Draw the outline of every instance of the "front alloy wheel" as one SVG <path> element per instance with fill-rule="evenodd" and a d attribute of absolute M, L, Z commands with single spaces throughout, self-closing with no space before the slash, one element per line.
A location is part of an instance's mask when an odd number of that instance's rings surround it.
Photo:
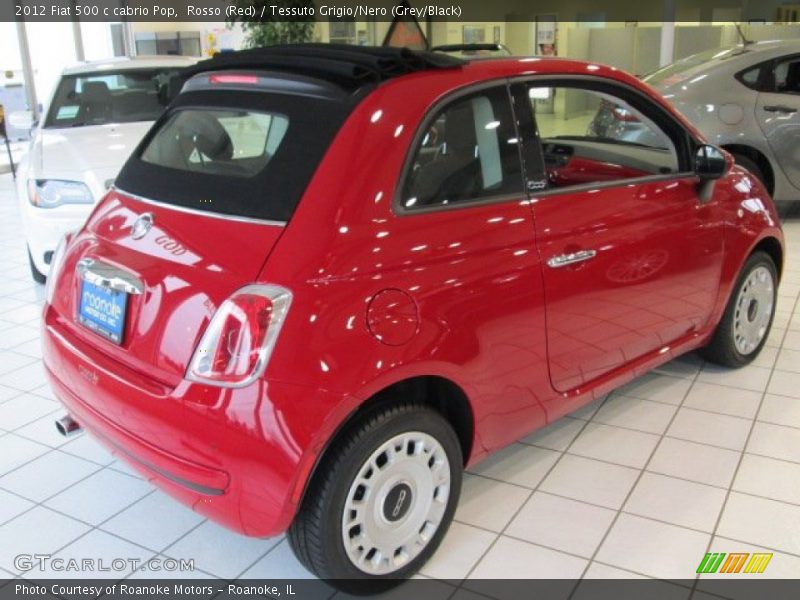
<path fill-rule="evenodd" d="M 416 572 L 434 553 L 451 523 L 460 492 L 463 460 L 460 443 L 453 428 L 441 414 L 431 408 L 413 403 L 400 403 L 372 409 L 342 433 L 323 458 L 312 479 L 298 513 L 288 533 L 288 539 L 299 560 L 313 573 L 346 591 L 361 593 L 375 593 L 390 588 Z"/>
<path fill-rule="evenodd" d="M 734 341 L 737 351 L 741 354 L 746 356 L 754 352 L 765 338 L 771 323 L 775 298 L 775 284 L 772 274 L 768 268 L 762 265 L 755 268 L 749 272 L 737 296 L 733 322 L 734 332 Z"/>
<path fill-rule="evenodd" d="M 762 251 L 757 251 L 752 254 L 745 263 L 738 278 L 725 311 L 709 344 L 700 351 L 703 357 L 712 362 L 729 367 L 740 367 L 753 361 L 764 345 L 772 325 L 777 297 L 777 268 L 771 257 Z"/>

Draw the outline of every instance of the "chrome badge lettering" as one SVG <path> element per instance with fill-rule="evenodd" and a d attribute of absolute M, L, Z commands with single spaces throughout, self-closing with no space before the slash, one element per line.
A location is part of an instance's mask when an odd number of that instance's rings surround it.
<path fill-rule="evenodd" d="M 144 213 L 138 217 L 131 228 L 131 235 L 132 239 L 137 240 L 143 238 L 149 231 L 152 227 L 154 221 L 154 217 L 152 213 Z"/>

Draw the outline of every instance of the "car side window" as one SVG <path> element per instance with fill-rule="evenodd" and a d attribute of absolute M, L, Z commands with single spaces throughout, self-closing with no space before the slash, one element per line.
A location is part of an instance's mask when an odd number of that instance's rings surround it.
<path fill-rule="evenodd" d="M 410 210 L 460 203 L 498 196 L 523 193 L 522 177 L 517 135 L 509 98 L 506 87 L 498 87 L 457 98 L 442 108 L 427 123 L 425 130 L 413 151 L 409 170 L 401 189 L 401 201 L 403 209 Z"/>
<path fill-rule="evenodd" d="M 775 65 L 773 73 L 774 81 L 774 86 L 773 91 L 779 93 L 796 94 L 800 94 L 800 57 L 793 57 L 793 58 L 779 62 Z"/>
<path fill-rule="evenodd" d="M 759 65 L 759 66 L 751 68 L 738 74 L 737 77 L 740 82 L 749 88 L 758 91 L 763 65 Z"/>
<path fill-rule="evenodd" d="M 674 143 L 658 125 L 623 99 L 603 92 L 575 87 L 544 87 L 528 85 L 528 99 L 534 122 L 538 130 L 548 189 L 556 189 L 589 184 L 609 183 L 642 177 L 675 173 L 679 171 L 678 157 Z"/>

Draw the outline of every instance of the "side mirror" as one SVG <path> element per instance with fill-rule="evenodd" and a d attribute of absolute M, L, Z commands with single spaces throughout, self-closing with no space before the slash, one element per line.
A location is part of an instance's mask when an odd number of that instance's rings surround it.
<path fill-rule="evenodd" d="M 702 180 L 715 180 L 721 178 L 730 169 L 732 161 L 728 157 L 729 155 L 719 148 L 712 145 L 701 145 L 697 150 L 695 157 L 695 172 Z"/>
<path fill-rule="evenodd" d="M 20 130 L 29 131 L 35 124 L 32 111 L 16 111 L 8 114 L 8 124 L 12 127 Z"/>

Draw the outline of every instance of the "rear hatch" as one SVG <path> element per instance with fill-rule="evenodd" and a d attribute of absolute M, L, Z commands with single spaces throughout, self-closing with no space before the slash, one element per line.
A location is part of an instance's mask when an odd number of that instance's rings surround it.
<path fill-rule="evenodd" d="M 266 257 L 284 229 L 281 225 L 203 217 L 144 202 L 118 191 L 111 191 L 72 244 L 65 269 L 59 276 L 58 292 L 53 301 L 53 306 L 73 334 L 129 367 L 171 387 L 183 377 L 195 345 L 216 309 L 231 293 L 256 278 Z M 128 282 L 127 291 L 122 291 L 115 300 L 119 319 L 111 321 L 91 312 L 92 304 L 96 310 L 111 299 L 102 289 L 92 289 L 91 274 Z M 143 217 L 152 226 L 142 239 L 134 239 L 132 232 Z"/>
<path fill-rule="evenodd" d="M 170 387 L 176 385 L 184 376 L 193 351 L 216 309 L 236 290 L 255 281 L 309 183 L 328 146 L 352 107 L 337 87 L 311 79 L 258 72 L 201 73 L 190 80 L 169 110 L 160 118 L 122 169 L 115 188 L 106 197 L 68 248 L 51 305 L 65 331 L 131 369 Z"/>

